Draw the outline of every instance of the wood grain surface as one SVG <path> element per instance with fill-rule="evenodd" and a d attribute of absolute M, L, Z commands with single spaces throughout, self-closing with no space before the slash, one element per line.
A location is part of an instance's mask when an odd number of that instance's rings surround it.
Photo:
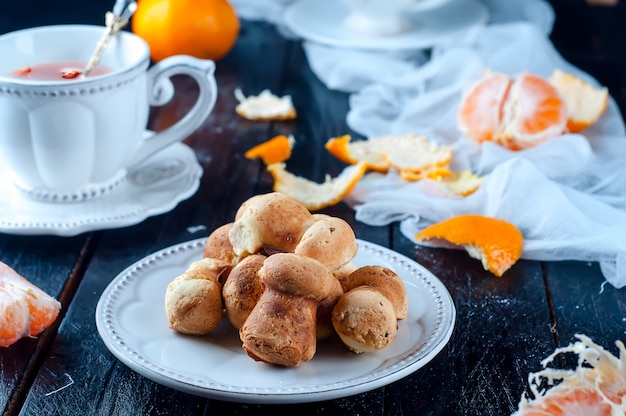
<path fill-rule="evenodd" d="M 129 369 L 109 352 L 97 333 L 94 317 L 100 294 L 118 273 L 144 256 L 171 245 L 207 235 L 215 228 L 232 220 L 236 209 L 249 196 L 270 191 L 273 182 L 260 162 L 244 159 L 245 150 L 277 134 L 292 134 L 298 139 L 287 169 L 317 182 L 340 172 L 343 166 L 323 148 L 327 138 L 351 132 L 344 121 L 349 107 L 347 94 L 327 89 L 309 69 L 300 41 L 285 39 L 270 23 L 245 21 L 233 52 L 216 64 L 219 95 L 215 109 L 203 126 L 185 141 L 195 152 L 204 172 L 198 192 L 168 213 L 152 217 L 133 227 L 87 233 L 72 238 L 0 235 L 0 259 L 63 302 L 63 312 L 57 323 L 37 339 L 23 339 L 10 348 L 0 349 L 0 407 L 6 415 L 256 415 L 261 412 L 276 415 L 506 415 L 514 411 L 525 388 L 528 373 L 540 369 L 540 362 L 557 347 L 570 343 L 575 333 L 583 333 L 616 354 L 615 340 L 626 338 L 626 292 L 606 284 L 596 263 L 520 261 L 501 278 L 496 278 L 463 251 L 417 247 L 400 234 L 397 224 L 378 228 L 357 222 L 351 209 L 342 203 L 322 211 L 349 221 L 359 238 L 383 245 L 418 261 L 438 277 L 450 291 L 457 310 L 456 325 L 449 344 L 429 364 L 404 379 L 367 393 L 330 401 L 293 405 L 252 405 L 205 399 L 162 386 Z M 552 0 L 557 15 L 552 40 L 567 60 L 598 77 L 624 110 L 625 53 L 622 45 L 626 24 L 621 3 L 611 9 L 592 7 L 584 1 Z M 109 2 L 65 2 L 47 6 L 40 2 L 24 1 L 12 6 L 0 19 L 0 32 L 49 23 L 100 23 L 100 11 L 109 7 Z M 248 95 L 268 88 L 278 95 L 291 94 L 299 115 L 296 121 L 263 123 L 244 120 L 234 113 L 236 87 Z M 159 131 L 177 120 L 192 104 L 198 91 L 190 80 L 181 76 L 174 80 L 178 95 L 169 105 L 153 110 L 149 127 Z"/>

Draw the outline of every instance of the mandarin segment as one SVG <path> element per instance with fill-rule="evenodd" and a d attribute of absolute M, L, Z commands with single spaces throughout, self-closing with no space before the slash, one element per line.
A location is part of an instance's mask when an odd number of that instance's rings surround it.
<path fill-rule="evenodd" d="M 567 121 L 567 109 L 564 101 L 558 91 L 547 81 L 541 77 L 533 74 L 526 73 L 517 77 L 511 88 L 510 92 L 504 107 L 502 126 L 501 130 L 495 135 L 495 141 L 500 143 L 509 148 L 516 150 L 532 147 L 564 132 Z"/>
<path fill-rule="evenodd" d="M 609 404 L 603 402 L 602 398 L 596 391 L 590 390 L 576 390 L 565 394 L 548 396 L 543 400 L 529 406 L 521 412 L 516 413 L 516 416 L 558 416 L 581 415 L 608 416 L 612 416 L 611 407 Z"/>
<path fill-rule="evenodd" d="M 0 347 L 8 347 L 23 337 L 35 337 L 54 322 L 60 310 L 61 304 L 20 275 L 7 265 L 0 261 Z"/>
<path fill-rule="evenodd" d="M 524 394 L 513 416 L 550 415 L 626 415 L 626 348 L 621 340 L 615 342 L 620 354 L 616 356 L 595 343 L 587 335 L 575 334 L 578 341 L 557 349 L 541 362 L 543 369 L 534 373 L 530 373 L 528 379 L 530 392 Z M 560 365 L 564 360 L 554 361 L 564 354 L 577 354 L 577 363 L 575 369 L 565 369 Z"/>
<path fill-rule="evenodd" d="M 504 73 L 490 73 L 471 86 L 462 98 L 457 118 L 457 127 L 469 138 L 480 143 L 487 141 L 492 141 L 512 150 L 520 150 L 535 146 L 544 141 L 563 133 L 566 128 L 568 112 L 565 102 L 558 90 L 545 79 L 535 74 L 524 73 L 513 79 Z"/>
<path fill-rule="evenodd" d="M 488 141 L 492 140 L 499 127 L 502 117 L 503 106 L 512 82 L 511 78 L 507 74 L 495 72 L 496 73 L 488 73 L 481 79 L 473 83 L 465 93 L 457 116 L 457 123 L 461 131 L 468 137 L 478 142 Z"/>
<path fill-rule="evenodd" d="M 28 307 L 25 301 L 21 300 L 18 293 L 4 285 L 0 290 L 0 347 L 8 347 L 17 341 L 25 335 L 28 329 L 30 319 Z"/>
<path fill-rule="evenodd" d="M 453 244 L 464 247 L 471 257 L 481 260 L 484 268 L 497 276 L 501 276 L 507 270 L 521 257 L 523 246 L 523 235 L 516 226 L 506 221 L 481 215 L 465 214 L 452 217 L 427 227 L 416 235 L 416 239 L 420 242 L 425 242 L 431 240 L 445 240 Z"/>

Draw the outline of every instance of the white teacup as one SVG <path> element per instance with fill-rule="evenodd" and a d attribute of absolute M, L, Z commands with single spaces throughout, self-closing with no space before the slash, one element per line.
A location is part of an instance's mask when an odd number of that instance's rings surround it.
<path fill-rule="evenodd" d="M 37 81 L 11 75 L 15 70 L 44 63 L 74 61 L 87 62 L 104 31 L 104 27 L 81 25 L 57 25 L 21 30 L 0 37 L 0 155 L 12 172 L 16 186 L 34 198 L 56 201 L 79 201 L 105 194 L 124 180 L 127 170 L 163 148 L 184 139 L 201 125 L 213 109 L 217 96 L 217 88 L 214 76 L 215 62 L 184 56 L 177 56 L 161 61 L 149 69 L 149 47 L 140 37 L 125 31 L 118 33 L 105 49 L 100 64 L 113 70 L 109 73 L 70 80 Z M 170 77 L 177 74 L 190 75 L 199 84 L 199 96 L 191 110 L 173 126 L 153 135 L 145 134 L 150 106 L 164 105 L 172 98 L 174 91 Z"/>
<path fill-rule="evenodd" d="M 344 22 L 346 28 L 355 33 L 370 35 L 396 35 L 401 34 L 413 29 L 411 22 L 408 16 L 410 13 L 435 7 L 447 0 L 343 0 L 343 3 L 349 8 L 349 13 Z"/>

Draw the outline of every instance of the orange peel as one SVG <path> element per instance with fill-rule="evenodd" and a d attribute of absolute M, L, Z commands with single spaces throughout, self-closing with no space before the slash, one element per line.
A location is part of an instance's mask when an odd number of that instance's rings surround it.
<path fill-rule="evenodd" d="M 298 116 L 290 95 L 286 95 L 282 97 L 276 96 L 269 89 L 263 90 L 258 96 L 250 95 L 247 98 L 239 88 L 234 91 L 235 96 L 239 102 L 235 109 L 236 113 L 249 120 L 260 121 L 291 120 Z"/>
<path fill-rule="evenodd" d="M 501 276 L 521 257 L 523 246 L 523 235 L 516 226 L 506 221 L 491 217 L 472 214 L 465 214 L 452 217 L 427 227 L 416 235 L 417 242 L 425 242 L 431 240 L 445 240 L 452 244 L 464 247 L 471 257 L 481 260 L 484 268 L 497 276 Z"/>
<path fill-rule="evenodd" d="M 266 165 L 282 162 L 290 158 L 293 146 L 295 142 L 293 136 L 278 135 L 249 149 L 245 154 L 245 158 L 252 159 L 261 158 Z"/>
<path fill-rule="evenodd" d="M 362 162 L 355 165 L 347 166 L 338 176 L 334 177 L 327 176 L 323 183 L 318 183 L 293 174 L 287 171 L 285 163 L 275 163 L 267 166 L 267 169 L 274 178 L 274 191 L 291 195 L 300 201 L 305 207 L 311 211 L 318 210 L 339 203 L 354 187 L 364 174 L 366 170 L 366 164 Z"/>
<path fill-rule="evenodd" d="M 385 172 L 392 167 L 400 171 L 422 172 L 431 170 L 437 167 L 447 166 L 451 159 L 453 153 L 451 148 L 446 146 L 440 146 L 423 136 L 415 134 L 405 134 L 401 135 L 388 135 L 352 142 L 350 136 L 346 135 L 330 139 L 325 146 L 328 151 L 340 160 L 346 163 L 353 164 L 360 162 L 365 162 L 370 170 Z"/>
<path fill-rule="evenodd" d="M 605 87 L 597 88 L 586 82 L 580 78 L 556 69 L 548 80 L 559 92 L 565 101 L 568 112 L 567 127 L 567 132 L 576 133 L 583 130 L 597 122 L 607 109 L 609 98 L 608 89 Z"/>
<path fill-rule="evenodd" d="M 341 161 L 348 164 L 356 164 L 360 162 L 365 162 L 368 169 L 381 172 L 385 172 L 389 170 L 389 165 L 382 154 L 378 150 L 369 140 L 356 141 L 352 142 L 350 134 L 329 139 L 324 147 L 334 156 Z"/>
<path fill-rule="evenodd" d="M 432 168 L 420 171 L 404 170 L 400 170 L 400 177 L 408 181 L 417 181 L 428 178 L 428 179 L 441 180 L 455 174 L 446 167 L 432 167 Z"/>
<path fill-rule="evenodd" d="M 475 192 L 483 182 L 484 178 L 476 175 L 469 170 L 466 170 L 459 173 L 454 173 L 442 179 L 442 182 L 447 186 L 449 190 L 458 195 L 463 196 L 467 196 Z"/>

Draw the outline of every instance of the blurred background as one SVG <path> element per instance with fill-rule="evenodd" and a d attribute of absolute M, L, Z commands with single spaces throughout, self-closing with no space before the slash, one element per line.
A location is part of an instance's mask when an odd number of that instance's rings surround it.
<path fill-rule="evenodd" d="M 565 59 L 587 72 L 593 74 L 600 83 L 608 87 L 623 112 L 626 106 L 622 97 L 626 97 L 626 86 L 620 83 L 619 74 L 626 74 L 626 49 L 623 45 L 626 41 L 626 1 L 620 0 L 548 0 L 554 9 L 556 18 L 551 36 L 551 40 Z M 112 8 L 114 1 L 108 0 L 66 0 L 59 2 L 44 0 L 22 0 L 18 1 L 4 2 L 0 22 L 0 34 L 23 28 L 43 25 L 71 23 L 104 24 L 104 13 Z M 63 9 L 63 13 L 58 13 L 59 8 Z"/>

